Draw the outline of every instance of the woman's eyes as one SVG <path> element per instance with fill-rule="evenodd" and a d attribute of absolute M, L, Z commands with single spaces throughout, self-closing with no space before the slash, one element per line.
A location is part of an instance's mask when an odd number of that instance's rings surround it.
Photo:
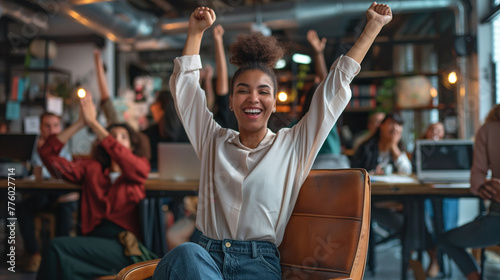
<path fill-rule="evenodd" d="M 238 90 L 237 93 L 243 93 L 241 94 L 248 93 L 250 92 L 247 90 Z M 259 94 L 266 95 L 271 94 L 267 91 L 259 91 Z"/>

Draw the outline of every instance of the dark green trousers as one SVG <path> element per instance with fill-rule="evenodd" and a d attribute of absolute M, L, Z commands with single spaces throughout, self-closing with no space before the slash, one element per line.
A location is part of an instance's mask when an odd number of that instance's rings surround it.
<path fill-rule="evenodd" d="M 41 266 L 37 276 L 37 280 L 49 280 L 70 279 L 74 280 L 93 279 L 99 276 L 116 274 L 123 268 L 133 263 L 129 257 L 125 256 L 123 247 L 118 240 L 118 234 L 125 230 L 120 227 L 108 221 L 103 221 L 90 235 L 83 237 L 59 237 L 52 240 L 49 247 L 43 253 Z"/>

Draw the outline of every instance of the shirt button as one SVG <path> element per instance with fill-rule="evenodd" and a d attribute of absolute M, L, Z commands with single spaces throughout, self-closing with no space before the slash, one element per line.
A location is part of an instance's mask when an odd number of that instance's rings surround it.
<path fill-rule="evenodd" d="M 230 242 L 226 242 L 225 245 L 225 247 L 229 248 L 230 246 L 231 248 L 231 243 Z"/>

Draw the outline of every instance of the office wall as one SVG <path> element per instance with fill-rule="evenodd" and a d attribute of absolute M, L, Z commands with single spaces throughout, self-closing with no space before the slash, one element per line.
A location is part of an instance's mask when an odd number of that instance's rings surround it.
<path fill-rule="evenodd" d="M 58 46 L 58 53 L 57 57 L 54 61 L 54 67 L 65 69 L 71 72 L 71 83 L 74 87 L 78 83 L 89 92 L 91 92 L 95 103 L 98 104 L 100 100 L 94 64 L 94 56 L 95 44 L 91 43 L 79 43 L 77 44 L 67 44 Z M 72 154 L 88 154 L 91 150 L 91 144 L 95 137 L 88 129 L 83 129 L 75 135 L 68 144 Z M 107 83 L 110 90 L 110 94 L 114 96 L 114 77 L 115 73 L 114 60 L 114 43 L 107 41 L 105 47 L 102 51 L 103 60 L 107 68 Z M 78 108 L 77 99 L 71 107 L 66 107 L 65 110 L 70 111 L 71 119 L 74 122 L 78 117 Z M 99 120 L 105 124 L 102 113 Z"/>

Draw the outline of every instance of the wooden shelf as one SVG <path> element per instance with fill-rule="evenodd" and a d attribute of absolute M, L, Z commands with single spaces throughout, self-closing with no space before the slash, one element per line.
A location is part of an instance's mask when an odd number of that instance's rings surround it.
<path fill-rule="evenodd" d="M 345 112 L 367 112 L 372 111 L 378 109 L 375 107 L 376 108 L 368 107 L 352 108 L 350 108 L 346 107 L 344 111 Z"/>
<path fill-rule="evenodd" d="M 354 78 L 357 79 L 372 79 L 387 78 L 392 77 L 394 76 L 392 72 L 393 71 L 362 71 Z"/>
<path fill-rule="evenodd" d="M 12 67 L 11 72 L 16 72 L 35 73 L 43 73 L 46 71 L 50 72 L 51 73 L 55 73 L 67 75 L 68 75 L 72 74 L 68 71 L 60 68 L 54 67 L 51 66 L 46 69 L 44 68 L 13 68 Z"/>
<path fill-rule="evenodd" d="M 427 72 L 405 73 L 394 73 L 391 71 L 361 71 L 354 79 L 373 79 L 394 78 L 402 77 L 421 76 L 439 76 L 442 74 L 439 72 Z"/>
<path fill-rule="evenodd" d="M 440 104 L 437 106 L 425 106 L 413 107 L 405 108 L 397 107 L 394 109 L 402 111 L 407 110 L 417 111 L 420 110 L 429 110 L 436 109 L 441 110 L 452 109 L 456 107 L 456 105 L 454 104 Z"/>

